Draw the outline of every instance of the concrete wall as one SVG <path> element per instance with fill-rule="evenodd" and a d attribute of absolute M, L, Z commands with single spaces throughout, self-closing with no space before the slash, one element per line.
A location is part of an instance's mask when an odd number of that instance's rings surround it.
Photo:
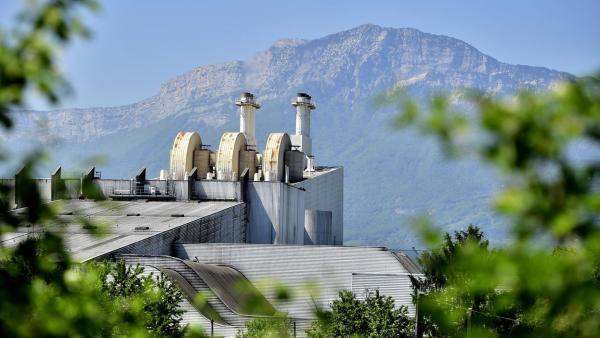
<path fill-rule="evenodd" d="M 328 211 L 332 211 L 332 234 L 335 245 L 343 245 L 343 168 L 339 167 L 329 169 L 330 171 L 316 175 L 303 181 L 293 184 L 295 186 L 305 189 L 305 208 L 308 209 Z"/>
<path fill-rule="evenodd" d="M 248 243 L 267 244 L 303 244 L 304 240 L 304 191 L 293 186 L 278 182 L 248 182 L 246 195 L 248 208 Z"/>

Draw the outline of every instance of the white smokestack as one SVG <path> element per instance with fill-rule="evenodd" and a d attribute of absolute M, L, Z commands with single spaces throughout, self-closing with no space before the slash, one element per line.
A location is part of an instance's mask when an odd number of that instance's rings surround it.
<path fill-rule="evenodd" d="M 248 145 L 255 149 L 256 147 L 255 128 L 256 114 L 256 110 L 260 108 L 259 104 L 255 102 L 253 94 L 245 92 L 240 95 L 240 99 L 236 101 L 236 105 L 240 107 L 240 132 L 244 133 Z"/>
<path fill-rule="evenodd" d="M 311 110 L 316 109 L 315 105 L 311 101 L 311 96 L 305 93 L 298 93 L 296 99 L 292 103 L 293 106 L 296 107 L 296 135 L 304 135 L 310 138 L 310 116 Z"/>
<path fill-rule="evenodd" d="M 296 99 L 291 103 L 296 109 L 296 132 L 292 139 L 292 144 L 299 147 L 299 150 L 310 156 L 312 155 L 312 146 L 310 136 L 310 118 L 311 110 L 315 110 L 315 106 L 311 101 L 311 96 L 305 93 L 298 93 Z"/>

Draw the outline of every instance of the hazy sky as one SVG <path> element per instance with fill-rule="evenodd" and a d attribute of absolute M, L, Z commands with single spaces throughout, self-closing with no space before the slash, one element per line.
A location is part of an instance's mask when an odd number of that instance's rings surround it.
<path fill-rule="evenodd" d="M 131 103 L 157 93 L 162 82 L 199 65 L 236 60 L 245 60 L 257 52 L 266 49 L 277 39 L 291 37 L 309 39 L 320 37 L 367 23 L 391 27 L 413 27 L 429 33 L 442 34 L 462 39 L 487 54 L 505 62 L 549 67 L 578 75 L 587 74 L 600 69 L 600 0 L 512 0 L 492 1 L 477 0 L 347 1 L 166 1 L 102 0 L 102 11 L 86 20 L 94 32 L 92 40 L 78 43 L 63 52 L 61 63 L 76 92 L 62 104 L 67 107 L 107 106 Z M 6 27 L 22 4 L 17 0 L 0 0 L 0 25 Z"/>

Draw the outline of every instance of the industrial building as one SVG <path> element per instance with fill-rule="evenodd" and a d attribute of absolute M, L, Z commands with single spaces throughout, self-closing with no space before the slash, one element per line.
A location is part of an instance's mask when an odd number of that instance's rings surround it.
<path fill-rule="evenodd" d="M 384 248 L 343 246 L 343 167 L 316 166 L 310 134 L 310 114 L 316 107 L 310 95 L 300 92 L 291 103 L 296 110 L 295 134 L 280 132 L 268 134 L 264 151 L 258 152 L 255 131 L 256 115 L 261 106 L 251 93 L 242 93 L 236 103 L 240 112 L 240 131 L 223 133 L 216 152 L 204 144 L 200 132 L 183 130 L 176 135 L 170 153 L 169 169 L 160 170 L 157 178 L 149 178 L 144 167 L 131 179 L 105 179 L 94 167 L 80 177 L 63 177 L 59 166 L 49 178 L 35 180 L 42 197 L 47 203 L 60 204 L 66 242 L 74 257 L 81 261 L 122 258 L 131 264 L 141 264 L 149 271 L 161 271 L 170 277 L 186 294 L 184 322 L 210 325 L 217 335 L 232 336 L 257 314 L 245 310 L 241 303 L 246 296 L 237 291 L 235 283 L 245 283 L 268 305 L 265 317 L 277 310 L 287 312 L 301 333 L 311 324 L 315 304 L 327 307 L 341 289 L 350 289 L 362 298 L 366 290 L 378 289 L 383 294 L 393 296 L 397 305 L 406 305 L 413 314 L 410 277 L 421 273 L 404 253 L 388 251 Z M 51 225 L 29 227 L 1 237 L 4 245 L 14 245 Z M 82 218 L 106 224 L 108 234 L 101 237 L 90 234 L 78 224 Z M 278 303 L 271 290 L 277 282 L 289 286 L 296 296 L 290 302 Z M 20 201 L 21 191 L 17 177 L 2 180 L 15 188 L 14 204 L 16 213 L 26 213 Z M 192 304 L 197 292 L 209 292 L 208 306 L 200 308 Z M 313 284 L 320 293 L 319 299 L 313 299 L 303 288 Z M 82 186 L 95 186 L 94 196 Z"/>

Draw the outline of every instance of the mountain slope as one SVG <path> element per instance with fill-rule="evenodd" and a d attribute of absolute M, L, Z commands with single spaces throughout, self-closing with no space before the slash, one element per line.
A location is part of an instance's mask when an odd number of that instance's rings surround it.
<path fill-rule="evenodd" d="M 281 40 L 249 60 L 198 67 L 163 84 L 158 94 L 135 104 L 120 107 L 77 109 L 23 114 L 18 121 L 18 132 L 10 138 L 16 143 L 28 138 L 38 120 L 45 119 L 52 130 L 65 139 L 56 160 L 66 166 L 76 158 L 105 153 L 110 162 L 102 168 L 104 176 L 132 176 L 138 167 L 145 166 L 153 173 L 168 166 L 168 151 L 176 130 L 198 130 L 205 142 L 217 147 L 220 134 L 224 131 L 238 129 L 238 113 L 233 103 L 240 91 L 252 91 L 264 107 L 257 114 L 257 136 L 259 149 L 263 147 L 268 133 L 278 131 L 293 132 L 294 114 L 290 101 L 297 91 L 306 91 L 316 99 L 317 107 L 312 120 L 313 146 L 318 164 L 345 166 L 345 237 L 346 242 L 404 247 L 415 242 L 409 230 L 409 219 L 421 213 L 428 213 L 446 228 L 462 227 L 470 222 L 481 224 L 495 239 L 501 239 L 502 231 L 496 218 L 487 210 L 487 200 L 498 184 L 493 174 L 479 163 L 472 161 L 453 163 L 445 161 L 434 143 L 412 132 L 393 133 L 388 129 L 390 112 L 374 110 L 372 102 L 374 96 L 394 86 L 403 86 L 408 93 L 420 98 L 432 93 L 471 87 L 490 93 L 507 94 L 521 88 L 544 90 L 556 81 L 571 77 L 567 74 L 543 68 L 513 65 L 500 62 L 458 39 L 424 33 L 414 29 L 383 28 L 375 25 L 364 25 L 353 29 L 313 40 Z"/>

